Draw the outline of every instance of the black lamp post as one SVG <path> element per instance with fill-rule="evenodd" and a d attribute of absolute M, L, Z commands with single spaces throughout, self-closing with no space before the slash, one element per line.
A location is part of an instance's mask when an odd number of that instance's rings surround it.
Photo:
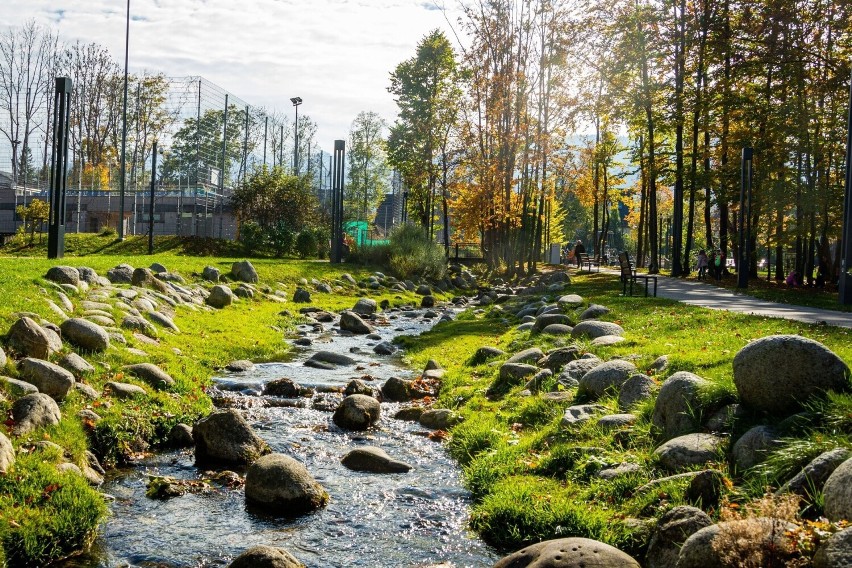
<path fill-rule="evenodd" d="M 122 130 L 121 163 L 120 165 L 119 196 L 120 203 L 119 208 L 118 239 L 123 241 L 124 237 L 125 190 L 126 188 L 126 152 L 127 130 L 127 110 L 128 88 L 129 35 L 130 13 L 130 0 L 127 0 L 126 35 L 126 42 L 123 91 Z"/>
<path fill-rule="evenodd" d="M 847 129 L 848 133 L 846 157 L 845 198 L 841 263 L 839 281 L 839 300 L 841 304 L 852 304 L 852 86 L 850 86 L 850 102 Z"/>
<path fill-rule="evenodd" d="M 302 104 L 302 100 L 301 97 L 294 97 L 290 99 L 295 109 L 294 143 L 294 172 L 297 176 L 299 172 L 299 148 L 298 125 L 298 106 Z"/>
<path fill-rule="evenodd" d="M 749 265 L 750 259 L 749 251 L 751 236 L 752 171 L 753 151 L 752 147 L 743 147 L 742 152 L 742 172 L 739 219 L 739 256 L 737 269 L 738 281 L 737 288 L 748 288 Z"/>

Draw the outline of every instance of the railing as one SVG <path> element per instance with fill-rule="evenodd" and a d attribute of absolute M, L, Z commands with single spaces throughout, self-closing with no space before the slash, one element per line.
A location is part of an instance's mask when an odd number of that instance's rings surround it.
<path fill-rule="evenodd" d="M 452 245 L 450 251 L 450 258 L 456 261 L 466 261 L 470 262 L 477 261 L 481 261 L 484 259 L 480 243 L 472 242 L 457 242 Z"/>

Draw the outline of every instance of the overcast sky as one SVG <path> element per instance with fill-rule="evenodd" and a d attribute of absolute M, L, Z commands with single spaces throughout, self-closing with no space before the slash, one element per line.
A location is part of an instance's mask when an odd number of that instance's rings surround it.
<path fill-rule="evenodd" d="M 352 119 L 362 110 L 377 111 L 391 124 L 397 108 L 387 90 L 389 74 L 399 62 L 411 57 L 419 40 L 433 29 L 442 28 L 453 42 L 454 38 L 442 11 L 430 0 L 131 0 L 130 47 L 130 73 L 146 70 L 172 76 L 200 75 L 251 104 L 285 112 L 292 118 L 291 97 L 300 96 L 304 101 L 299 111 L 311 116 L 318 125 L 318 141 L 325 150 L 330 150 L 334 139 L 346 139 Z M 17 26 L 30 19 L 57 29 L 63 42 L 78 41 L 102 43 L 123 66 L 126 16 L 125 0 L 0 0 L 0 26 Z"/>

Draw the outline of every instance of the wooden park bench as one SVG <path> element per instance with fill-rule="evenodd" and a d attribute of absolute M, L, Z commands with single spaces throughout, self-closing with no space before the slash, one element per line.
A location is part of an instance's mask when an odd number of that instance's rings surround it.
<path fill-rule="evenodd" d="M 644 280 L 645 292 L 645 296 L 648 296 L 649 281 L 653 279 L 653 296 L 657 297 L 657 275 L 652 275 L 638 274 L 633 263 L 630 259 L 629 255 L 624 251 L 619 254 L 619 261 L 621 272 L 621 280 L 623 284 L 623 295 L 627 295 L 628 283 L 630 288 L 630 295 L 633 296 L 633 286 L 636 281 L 640 279 Z"/>
<path fill-rule="evenodd" d="M 597 271 L 600 272 L 600 264 L 597 260 L 592 258 L 586 253 L 579 253 L 579 265 L 581 269 L 584 266 L 588 266 L 588 271 L 591 272 L 593 266 L 597 267 Z"/>

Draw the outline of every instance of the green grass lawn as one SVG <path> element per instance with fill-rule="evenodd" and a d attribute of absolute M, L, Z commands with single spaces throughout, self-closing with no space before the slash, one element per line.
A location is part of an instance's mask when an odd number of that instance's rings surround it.
<path fill-rule="evenodd" d="M 174 319 L 181 331 L 177 335 L 160 328 L 157 344 L 142 343 L 129 332 L 123 332 L 129 346 L 143 350 L 147 356 L 134 355 L 115 343 L 102 354 L 81 353 L 97 370 L 82 379 L 100 392 L 108 380 L 145 384 L 121 372 L 122 365 L 147 361 L 159 365 L 175 379 L 177 385 L 166 391 L 149 390 L 150 396 L 124 400 L 106 397 L 91 401 L 74 392 L 61 404 L 62 418 L 60 424 L 17 437 L 11 434 L 8 421 L 0 430 L 12 440 L 18 459 L 8 474 L 0 476 L 0 566 L 4 556 L 11 565 L 43 565 L 88 545 L 107 511 L 101 495 L 76 474 L 58 472 L 55 465 L 66 459 L 82 467 L 87 449 L 95 450 L 105 466 L 120 464 L 158 446 L 177 422 L 191 423 L 213 408 L 204 390 L 215 370 L 236 359 L 263 361 L 286 360 L 290 353 L 285 336 L 300 320 L 297 304 L 261 300 L 242 300 L 222 310 L 208 311 L 177 305 Z M 90 266 L 101 275 L 121 262 L 144 268 L 157 261 L 192 282 L 200 282 L 200 272 L 209 264 L 227 274 L 239 251 L 215 242 L 200 243 L 214 252 L 224 252 L 235 256 L 197 256 L 200 242 L 157 239 L 156 255 L 146 255 L 147 241 L 139 236 L 117 244 L 112 236 L 70 236 L 65 259 L 47 261 L 43 247 L 0 249 L 0 334 L 5 334 L 21 312 L 30 312 L 59 325 L 60 319 L 49 307 L 48 300 L 58 301 L 58 288 L 43 277 L 53 265 Z M 291 297 L 301 278 L 332 282 L 347 272 L 359 280 L 372 271 L 364 267 L 345 265 L 333 266 L 323 261 L 252 259 L 262 285 Z M 338 286 L 333 294 L 312 292 L 312 304 L 331 311 L 351 307 L 358 297 L 369 296 L 379 301 L 387 298 L 393 305 L 420 302 L 412 293 L 367 292 L 355 286 Z M 33 450 L 33 443 L 46 439 L 62 446 L 63 452 Z M 0 413 L 10 419 L 11 396 L 0 387 Z M 77 413 L 86 407 L 103 417 L 97 424 L 78 418 Z M 71 297 L 77 317 L 82 314 L 83 294 Z M 12 361 L 1 374 L 17 376 Z M 122 311 L 115 309 L 113 315 L 120 319 Z M 65 343 L 64 353 L 72 349 Z"/>
<path fill-rule="evenodd" d="M 567 536 L 597 538 L 640 556 L 647 539 L 641 528 L 673 506 L 684 503 L 685 481 L 672 481 L 648 490 L 637 490 L 650 481 L 667 475 L 656 462 L 652 452 L 658 443 L 651 424 L 652 402 L 637 407 L 637 424 L 614 432 L 601 430 L 594 419 L 571 431 L 559 425 L 565 407 L 584 401 L 550 402 L 537 395 L 522 397 L 518 386 L 501 399 L 489 400 L 484 394 L 498 374 L 496 365 L 467 366 L 476 348 L 490 344 L 511 353 L 534 345 L 545 349 L 572 342 L 514 330 L 518 322 L 498 305 L 477 316 L 469 312 L 452 322 L 440 324 L 421 339 L 404 341 L 415 367 L 434 357 L 448 370 L 439 399 L 440 405 L 457 410 L 466 419 L 452 430 L 448 446 L 453 456 L 462 464 L 466 483 L 475 497 L 471 525 L 491 544 L 511 550 L 539 540 Z M 824 343 L 848 363 L 852 363 L 852 330 L 704 309 L 659 298 L 621 297 L 620 283 L 612 275 L 592 273 L 575 276 L 569 291 L 612 309 L 605 318 L 624 327 L 628 341 L 609 347 L 580 346 L 605 360 L 615 357 L 629 357 L 641 371 L 649 371 L 652 362 L 661 355 L 669 355 L 670 367 L 655 379 L 660 382 L 676 371 L 689 371 L 712 381 L 704 396 L 709 405 L 736 401 L 731 362 L 736 352 L 752 340 L 772 334 L 798 334 Z M 815 409 L 824 420 L 778 449 L 764 467 L 737 474 L 721 458 L 717 466 L 729 481 L 727 499 L 743 503 L 760 496 L 768 485 L 776 485 L 826 448 L 841 446 L 852 448 L 852 395 L 835 395 Z M 639 472 L 608 481 L 593 475 L 603 467 L 626 463 L 639 464 Z M 753 425 L 774 422 L 771 417 L 746 415 L 734 427 L 740 433 Z M 805 514 L 814 517 L 821 512 L 819 495 L 805 505 Z M 615 396 L 598 401 L 611 413 L 619 412 Z"/>

